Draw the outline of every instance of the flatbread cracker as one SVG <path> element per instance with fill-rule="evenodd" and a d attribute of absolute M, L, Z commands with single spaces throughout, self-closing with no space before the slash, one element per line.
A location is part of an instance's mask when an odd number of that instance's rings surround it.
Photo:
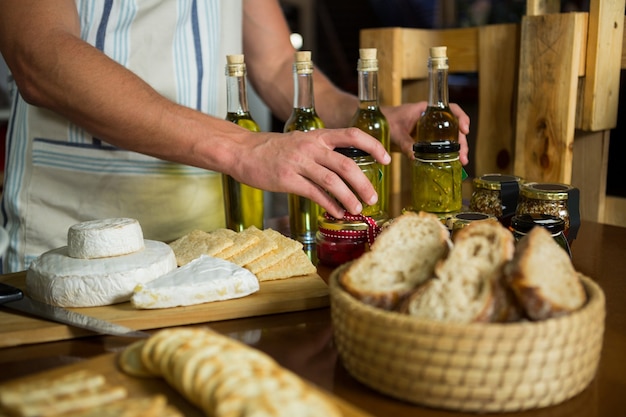
<path fill-rule="evenodd" d="M 118 366 L 127 374 L 137 377 L 146 378 L 157 377 L 158 375 L 145 366 L 141 358 L 141 351 L 147 340 L 141 340 L 133 343 L 121 352 L 118 358 Z"/>
<path fill-rule="evenodd" d="M 303 247 L 302 243 L 290 238 L 275 230 L 271 229 L 266 229 L 262 232 L 277 244 L 277 248 L 268 253 L 245 265 L 245 268 L 255 274 L 282 261 L 295 252 L 302 249 Z"/>
<path fill-rule="evenodd" d="M 213 234 L 199 230 L 193 230 L 193 231 L 172 242 L 169 244 L 175 255 L 178 266 L 182 266 L 188 263 L 202 255 L 214 256 L 218 253 L 223 251 L 227 248 L 234 245 L 233 239 L 221 234 Z"/>
<path fill-rule="evenodd" d="M 164 395 L 154 395 L 148 397 L 128 398 L 99 407 L 68 414 L 64 417 L 159 417 L 167 415 L 170 416 L 183 416 L 177 409 L 167 408 L 167 401 Z M 176 414 L 171 414 L 173 412 Z"/>
<path fill-rule="evenodd" d="M 226 237 L 227 236 L 233 240 L 234 244 L 222 251 L 216 254 L 215 257 L 227 260 L 233 257 L 259 242 L 260 238 L 256 233 L 246 233 L 245 230 L 238 233 L 228 229 L 220 229 L 210 234 L 221 234 Z M 229 236 L 228 231 L 233 234 Z"/>
<path fill-rule="evenodd" d="M 250 246 L 243 251 L 227 259 L 225 259 L 242 267 L 247 264 L 248 264 L 275 249 L 278 247 L 276 243 L 261 230 L 253 226 L 252 226 L 239 233 L 242 234 L 252 234 L 259 237 L 259 241 L 257 243 Z"/>
<path fill-rule="evenodd" d="M 88 370 L 80 370 L 71 373 L 52 378 L 47 378 L 24 382 L 4 388 L 0 393 L 0 405 L 10 407 L 15 404 L 19 404 L 27 402 L 38 402 L 53 397 L 69 395 L 81 389 L 96 389 L 105 385 L 105 378 L 100 374 L 95 373 Z"/>
<path fill-rule="evenodd" d="M 288 257 L 282 261 L 255 274 L 260 282 L 274 280 L 284 279 L 292 277 L 312 274 L 318 271 L 304 251 L 300 250 L 293 253 Z"/>

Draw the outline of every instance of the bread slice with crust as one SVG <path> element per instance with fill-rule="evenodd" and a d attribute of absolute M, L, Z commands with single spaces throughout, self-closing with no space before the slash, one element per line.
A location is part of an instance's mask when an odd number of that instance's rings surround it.
<path fill-rule="evenodd" d="M 492 321 L 495 312 L 496 298 L 495 286 L 503 273 L 504 266 L 512 259 L 515 247 L 512 233 L 497 222 L 476 222 L 462 229 L 455 235 L 454 244 L 447 258 L 438 262 L 435 268 L 435 277 L 419 288 L 406 300 L 401 310 L 413 316 L 434 319 L 446 322 L 467 323 Z"/>
<path fill-rule="evenodd" d="M 554 240 L 548 231 L 541 227 L 535 227 L 519 241 L 514 259 L 507 267 L 506 272 L 507 279 L 526 315 L 532 320 L 542 320 L 567 314 L 580 308 L 585 304 L 587 296 L 579 276 L 573 265 L 569 256 Z"/>
<path fill-rule="evenodd" d="M 437 262 L 447 254 L 450 244 L 449 231 L 436 216 L 426 213 L 407 212 L 392 221 L 379 235 L 370 250 L 351 263 L 339 278 L 339 282 L 346 291 L 362 302 L 388 310 L 394 309 L 403 298 L 419 285 L 433 276 L 433 271 Z"/>

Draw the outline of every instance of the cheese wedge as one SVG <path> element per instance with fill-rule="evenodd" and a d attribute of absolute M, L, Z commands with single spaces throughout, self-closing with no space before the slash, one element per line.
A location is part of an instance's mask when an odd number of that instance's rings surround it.
<path fill-rule="evenodd" d="M 169 273 L 164 275 L 153 281 L 137 286 L 131 298 L 131 304 L 138 309 L 153 309 L 192 305 L 247 296 L 259 290 L 259 284 L 256 276 L 249 271 L 231 262 L 201 254 L 200 257 Z"/>
<path fill-rule="evenodd" d="M 124 218 L 114 218 L 110 219 L 102 219 L 87 221 L 73 225 L 68 230 L 67 244 L 68 246 L 68 253 L 70 257 L 83 259 L 93 259 L 125 255 L 144 249 L 144 241 L 142 229 L 139 223 L 136 219 Z"/>
<path fill-rule="evenodd" d="M 120 256 L 95 259 L 80 259 L 69 256 L 67 246 L 51 250 L 41 255 L 31 263 L 26 276 L 26 293 L 35 299 L 50 304 L 65 307 L 88 307 L 108 305 L 128 301 L 133 293 L 133 289 L 139 284 L 153 280 L 177 267 L 175 255 L 169 245 L 159 241 L 145 240 L 143 250 Z"/>

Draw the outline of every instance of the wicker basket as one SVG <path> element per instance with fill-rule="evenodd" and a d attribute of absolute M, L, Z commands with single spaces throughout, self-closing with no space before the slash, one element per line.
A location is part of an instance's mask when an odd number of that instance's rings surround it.
<path fill-rule="evenodd" d="M 346 264 L 333 272 L 330 278 L 331 310 L 336 344 L 344 366 L 357 380 L 382 393 L 417 404 L 462 411 L 487 412 L 517 411 L 554 405 L 573 397 L 585 389 L 595 376 L 600 356 L 604 332 L 605 298 L 599 286 L 589 279 L 581 276 L 588 294 L 588 302 L 581 310 L 564 317 L 537 322 L 525 322 L 505 324 L 473 324 L 465 325 L 435 322 L 375 308 L 359 302 L 341 288 L 337 280 Z"/>

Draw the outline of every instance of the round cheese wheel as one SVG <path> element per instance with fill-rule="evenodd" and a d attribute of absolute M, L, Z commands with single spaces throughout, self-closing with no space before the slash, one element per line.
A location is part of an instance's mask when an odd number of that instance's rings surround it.
<path fill-rule="evenodd" d="M 26 293 L 34 299 L 50 304 L 65 307 L 87 307 L 107 305 L 128 301 L 132 295 L 135 286 L 149 282 L 171 271 L 177 267 L 175 256 L 170 246 L 162 242 L 149 240 L 144 240 L 145 249 L 126 255 L 96 259 L 80 259 L 69 256 L 68 247 L 66 246 L 46 252 L 32 262 L 26 274 Z"/>
<path fill-rule="evenodd" d="M 118 256 L 129 254 L 144 249 L 144 240 L 141 226 L 137 220 L 128 218 L 115 218 L 111 219 L 101 219 L 83 222 L 71 226 L 68 230 L 67 244 L 69 257 L 84 259 L 93 259 Z"/>

